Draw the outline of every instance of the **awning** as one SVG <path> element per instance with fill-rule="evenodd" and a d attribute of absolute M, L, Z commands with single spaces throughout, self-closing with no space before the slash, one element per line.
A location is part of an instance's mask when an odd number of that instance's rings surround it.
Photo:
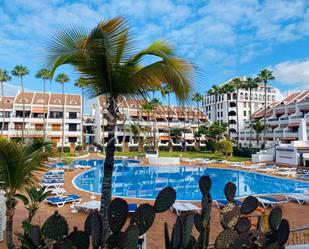
<path fill-rule="evenodd" d="M 32 113 L 47 113 L 47 109 L 46 107 L 44 111 L 44 108 L 33 108 L 32 111 Z"/>
<path fill-rule="evenodd" d="M 170 136 L 160 136 L 160 140 L 170 140 Z"/>

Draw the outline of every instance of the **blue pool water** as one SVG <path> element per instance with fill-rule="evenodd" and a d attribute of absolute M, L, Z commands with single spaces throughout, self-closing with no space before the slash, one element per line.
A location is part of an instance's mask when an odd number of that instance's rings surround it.
<path fill-rule="evenodd" d="M 213 199 L 225 199 L 223 189 L 226 182 L 231 181 L 235 183 L 237 187 L 237 196 L 244 196 L 256 194 L 267 194 L 290 193 L 296 192 L 295 188 L 309 188 L 309 183 L 300 181 L 278 178 L 251 172 L 225 169 L 192 167 L 168 166 L 161 167 L 153 166 L 135 166 L 139 161 L 129 160 L 116 160 L 114 169 L 113 180 L 113 196 L 136 198 L 154 199 L 160 190 L 168 185 L 172 187 L 177 191 L 177 200 L 201 200 L 201 196 L 198 185 L 199 178 L 203 175 L 210 175 L 212 182 L 211 192 Z M 103 160 L 88 160 L 75 162 L 81 164 L 92 165 L 93 168 L 77 176 L 74 180 L 74 184 L 80 189 L 93 192 L 100 193 L 103 178 L 102 171 Z"/>

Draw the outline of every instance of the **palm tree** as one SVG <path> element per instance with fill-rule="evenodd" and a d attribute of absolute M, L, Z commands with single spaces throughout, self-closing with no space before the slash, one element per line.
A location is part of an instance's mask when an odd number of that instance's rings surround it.
<path fill-rule="evenodd" d="M 170 104 L 170 94 L 174 92 L 174 90 L 170 87 L 172 86 L 167 85 L 163 88 L 162 92 L 163 96 L 166 96 L 167 94 L 168 102 L 168 114 L 167 112 L 168 118 L 168 136 L 170 140 L 170 107 L 171 109 Z M 168 150 L 170 151 L 172 150 L 172 146 L 170 146 L 170 142 L 169 141 L 169 146 Z"/>
<path fill-rule="evenodd" d="M 262 69 L 264 70 L 261 70 L 257 76 L 258 76 L 258 81 L 264 83 L 264 130 L 263 147 L 261 148 L 265 149 L 266 145 L 266 132 L 267 128 L 266 123 L 267 103 L 267 89 L 266 89 L 268 81 L 272 80 L 276 79 L 275 78 L 272 71 L 267 69 Z"/>
<path fill-rule="evenodd" d="M 64 87 L 64 83 L 69 82 L 70 80 L 67 74 L 63 73 L 59 73 L 55 79 L 55 81 L 61 84 L 62 92 L 62 144 L 61 151 L 63 154 L 64 140 L 64 131 L 65 125 L 64 121 L 65 117 L 65 108 L 64 101 L 65 103 Z"/>
<path fill-rule="evenodd" d="M 129 127 L 129 129 L 133 135 L 134 143 L 138 142 L 138 152 L 142 152 L 143 150 L 143 139 L 140 138 L 141 133 L 147 132 L 146 131 L 145 127 L 143 127 L 137 123 L 131 123 Z"/>
<path fill-rule="evenodd" d="M 154 116 L 153 117 L 153 150 L 157 149 L 156 148 L 156 111 L 159 106 L 162 105 L 162 104 L 159 99 L 155 98 L 150 101 L 152 108 Z"/>
<path fill-rule="evenodd" d="M 13 240 L 13 220 L 17 201 L 16 196 L 18 191 L 23 191 L 27 187 L 37 184 L 39 172 L 45 169 L 44 160 L 46 153 L 43 153 L 41 148 L 34 150 L 31 146 L 19 145 L 14 141 L 10 141 L 6 139 L 0 139 L 0 180 L 3 184 L 2 187 L 5 193 L 6 199 L 6 214 L 7 218 L 6 227 L 6 240 L 8 248 L 15 248 Z"/>
<path fill-rule="evenodd" d="M 226 94 L 226 109 L 227 121 L 226 121 L 228 125 L 228 131 L 230 137 L 229 121 L 229 115 L 228 111 L 229 109 L 228 94 L 230 94 L 234 92 L 235 90 L 233 86 L 231 85 L 233 84 L 228 83 L 226 84 L 225 84 L 221 87 L 221 91 L 219 91 L 223 94 Z"/>
<path fill-rule="evenodd" d="M 8 71 L 1 69 L 0 70 L 0 77 L 1 91 L 1 95 L 2 111 L 2 119 L 1 134 L 1 138 L 3 135 L 3 133 L 5 120 L 4 101 L 4 83 L 11 80 L 11 76 L 9 75 Z"/>
<path fill-rule="evenodd" d="M 254 130 L 255 130 L 256 134 L 257 146 L 259 145 L 259 135 L 264 129 L 265 128 L 263 124 L 262 126 L 262 123 L 258 121 L 259 122 L 255 122 L 257 123 L 251 125 Z"/>
<path fill-rule="evenodd" d="M 74 85 L 77 87 L 81 88 L 82 99 L 82 103 L 81 122 L 82 139 L 82 145 L 84 148 L 85 143 L 84 138 L 83 121 L 84 107 L 84 86 L 86 85 L 87 81 L 87 79 L 83 77 L 79 77 L 76 81 Z"/>
<path fill-rule="evenodd" d="M 23 78 L 24 76 L 29 74 L 29 70 L 24 66 L 20 65 L 17 65 L 11 72 L 13 76 L 19 77 L 20 79 L 22 94 L 22 118 L 23 116 L 22 125 L 22 142 L 24 142 L 24 138 L 25 120 L 25 108 L 24 93 L 24 89 Z"/>
<path fill-rule="evenodd" d="M 36 78 L 43 79 L 43 93 L 44 97 L 43 110 L 44 114 L 43 119 L 43 136 L 45 140 L 46 138 L 46 105 L 46 80 L 50 79 L 50 70 L 44 68 L 39 70 L 38 70 L 35 76 Z"/>
<path fill-rule="evenodd" d="M 249 113 L 250 111 L 249 119 L 250 125 L 249 123 L 250 129 L 250 141 L 249 148 L 250 152 L 252 148 L 252 125 L 250 115 L 251 117 L 252 111 L 252 100 L 251 95 L 252 89 L 254 89 L 258 87 L 258 83 L 256 78 L 254 79 L 250 77 L 248 77 L 244 83 L 244 89 L 250 90 L 249 91 Z"/>
<path fill-rule="evenodd" d="M 151 137 L 151 131 L 150 118 L 150 114 L 153 113 L 154 113 L 154 107 L 151 102 L 152 101 L 147 101 L 149 102 L 145 102 L 141 107 L 142 112 L 146 113 L 147 115 L 148 129 L 147 129 L 149 133 L 148 136 L 149 137 Z"/>
<path fill-rule="evenodd" d="M 192 98 L 192 101 L 196 102 L 197 106 L 198 114 L 197 119 L 198 117 L 198 128 L 199 130 L 200 122 L 199 116 L 200 112 L 199 105 L 202 100 L 203 100 L 203 96 L 199 93 L 198 92 L 194 94 Z M 198 149 L 199 151 L 200 143 L 200 136 L 198 136 Z"/>
<path fill-rule="evenodd" d="M 239 111 L 238 113 L 239 107 L 238 103 L 239 95 L 239 89 L 243 88 L 244 84 L 242 80 L 239 78 L 234 78 L 231 83 L 234 88 L 235 90 L 236 88 L 236 110 L 237 126 L 237 147 L 239 150 L 239 137 L 240 133 L 239 126 Z"/>
<path fill-rule="evenodd" d="M 117 102 L 119 96 L 129 96 L 135 98 L 141 97 L 146 99 L 150 87 L 156 86 L 161 89 L 162 85 L 169 85 L 175 92 L 176 98 L 181 102 L 186 101 L 192 89 L 195 67 L 183 59 L 176 56 L 175 52 L 167 42 L 163 41 L 156 41 L 146 48 L 137 53 L 134 49 L 126 21 L 121 18 L 113 18 L 99 23 L 95 28 L 90 31 L 72 27 L 62 30 L 54 36 L 50 46 L 47 50 L 47 62 L 52 68 L 52 74 L 61 65 L 66 64 L 70 64 L 81 74 L 85 76 L 89 81 L 85 87 L 89 95 L 93 97 L 103 95 L 107 96 L 108 105 L 107 109 L 109 113 L 107 120 L 108 141 L 104 166 L 101 202 L 100 212 L 103 217 L 102 242 L 103 244 L 106 240 L 109 230 L 107 215 L 107 211 L 111 201 L 111 193 L 115 146 L 115 130 L 118 113 Z M 144 65 L 140 64 L 147 55 L 153 56 L 157 58 L 155 62 Z"/>
<path fill-rule="evenodd" d="M 219 86 L 215 85 L 213 85 L 212 88 L 209 89 L 207 93 L 210 95 L 213 95 L 214 97 L 214 104 L 215 108 L 214 111 L 215 121 L 217 121 L 217 97 L 219 93 L 220 95 L 221 91 L 221 90 Z"/>

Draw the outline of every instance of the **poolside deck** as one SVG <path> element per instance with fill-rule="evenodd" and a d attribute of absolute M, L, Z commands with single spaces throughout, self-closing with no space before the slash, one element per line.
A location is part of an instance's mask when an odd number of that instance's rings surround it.
<path fill-rule="evenodd" d="M 147 234 L 147 246 L 151 249 L 160 249 L 164 248 L 163 231 L 164 222 L 168 223 L 170 229 L 171 229 L 176 219 L 176 214 L 169 211 L 157 215 L 154 224 Z M 46 218 L 52 214 L 55 210 L 59 210 L 59 213 L 66 217 L 66 218 L 72 231 L 74 225 L 81 229 L 83 229 L 83 225 L 87 214 L 80 212 L 76 214 L 72 214 L 70 211 L 69 204 L 65 205 L 63 208 L 59 208 L 51 206 L 46 203 L 43 203 L 38 213 L 34 219 L 34 223 L 42 225 Z M 292 228 L 295 227 L 308 226 L 309 224 L 309 214 L 309 205 L 298 205 L 298 204 L 289 202 L 283 206 L 284 215 L 289 221 Z M 72 184 L 72 179 L 83 170 L 78 169 L 65 173 L 65 183 L 64 187 L 67 191 L 68 194 L 73 193 L 80 195 L 83 199 L 82 201 L 85 202 L 90 200 L 90 194 L 76 189 Z M 211 225 L 211 241 L 213 241 L 218 233 L 222 228 L 219 221 L 219 210 L 213 203 Z M 15 221 L 14 226 L 15 232 L 19 230 L 20 232 L 21 225 L 21 221 L 25 219 L 27 215 L 27 211 L 24 208 L 21 202 L 19 201 L 15 215 Z M 145 203 L 146 201 L 127 199 L 128 203 Z M 222 164 L 213 163 L 211 167 L 226 167 L 226 165 Z M 0 248 L 6 248 L 5 242 L 0 242 Z M 96 199 L 99 200 L 99 195 Z"/>

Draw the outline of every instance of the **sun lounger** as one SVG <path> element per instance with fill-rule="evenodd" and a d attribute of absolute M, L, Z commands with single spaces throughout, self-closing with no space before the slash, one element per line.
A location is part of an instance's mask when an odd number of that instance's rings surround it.
<path fill-rule="evenodd" d="M 289 170 L 287 171 L 280 171 L 275 173 L 279 175 L 281 176 L 294 177 L 295 177 L 297 173 L 296 170 Z"/>
<path fill-rule="evenodd" d="M 297 178 L 302 179 L 309 180 L 309 174 L 305 174 L 305 175 L 300 176 Z"/>
<path fill-rule="evenodd" d="M 53 205 L 57 205 L 58 208 L 62 207 L 67 203 L 79 204 L 81 201 L 83 199 L 79 196 L 75 194 L 71 194 L 67 196 L 57 197 L 53 197 L 47 198 L 48 203 L 52 204 Z"/>
<path fill-rule="evenodd" d="M 244 166 L 244 163 L 240 162 L 236 162 L 231 164 L 228 166 L 235 167 L 240 167 Z"/>
<path fill-rule="evenodd" d="M 268 167 L 258 168 L 257 171 L 259 172 L 270 173 L 274 173 L 278 171 L 277 167 L 275 166 L 266 166 Z"/>
<path fill-rule="evenodd" d="M 221 200 L 214 200 L 215 203 L 218 209 L 219 208 L 226 206 L 229 202 L 227 200 L 223 199 Z M 239 205 L 242 205 L 242 202 L 239 200 L 235 200 L 235 203 Z"/>
<path fill-rule="evenodd" d="M 89 165 L 82 165 L 78 164 L 74 166 L 75 168 L 80 169 L 89 169 L 92 167 Z"/>
<path fill-rule="evenodd" d="M 250 170 L 256 170 L 262 167 L 260 164 L 254 164 L 247 166 L 243 166 L 242 168 Z"/>
<path fill-rule="evenodd" d="M 55 189 L 50 189 L 52 195 L 55 195 L 59 197 L 64 195 L 66 192 L 67 191 L 63 188 L 53 188 Z"/>
<path fill-rule="evenodd" d="M 100 209 L 100 201 L 97 201 L 93 200 L 91 201 L 82 203 L 74 205 L 74 209 L 75 208 L 78 210 L 88 212 L 98 210 Z"/>
<path fill-rule="evenodd" d="M 270 206 L 274 207 L 274 206 L 286 203 L 287 202 L 289 201 L 284 200 L 280 200 L 270 196 L 260 196 L 262 197 L 257 197 L 258 200 L 264 208 L 268 208 Z"/>
<path fill-rule="evenodd" d="M 41 183 L 64 183 L 64 179 L 62 178 L 49 178 L 45 179 L 47 178 L 42 178 Z"/>
<path fill-rule="evenodd" d="M 61 188 L 64 184 L 64 182 L 42 182 L 39 184 L 43 187 L 46 187 L 46 190 L 49 190 L 53 188 Z"/>
<path fill-rule="evenodd" d="M 180 215 L 182 211 L 183 212 L 196 211 L 200 210 L 200 208 L 190 203 L 184 203 L 176 202 L 172 205 L 171 210 L 171 211 L 175 211 L 177 215 Z"/>
<path fill-rule="evenodd" d="M 287 194 L 286 197 L 288 201 L 290 200 L 294 200 L 298 202 L 301 205 L 305 203 L 309 203 L 309 196 L 301 193 L 297 193 L 293 194 Z"/>

